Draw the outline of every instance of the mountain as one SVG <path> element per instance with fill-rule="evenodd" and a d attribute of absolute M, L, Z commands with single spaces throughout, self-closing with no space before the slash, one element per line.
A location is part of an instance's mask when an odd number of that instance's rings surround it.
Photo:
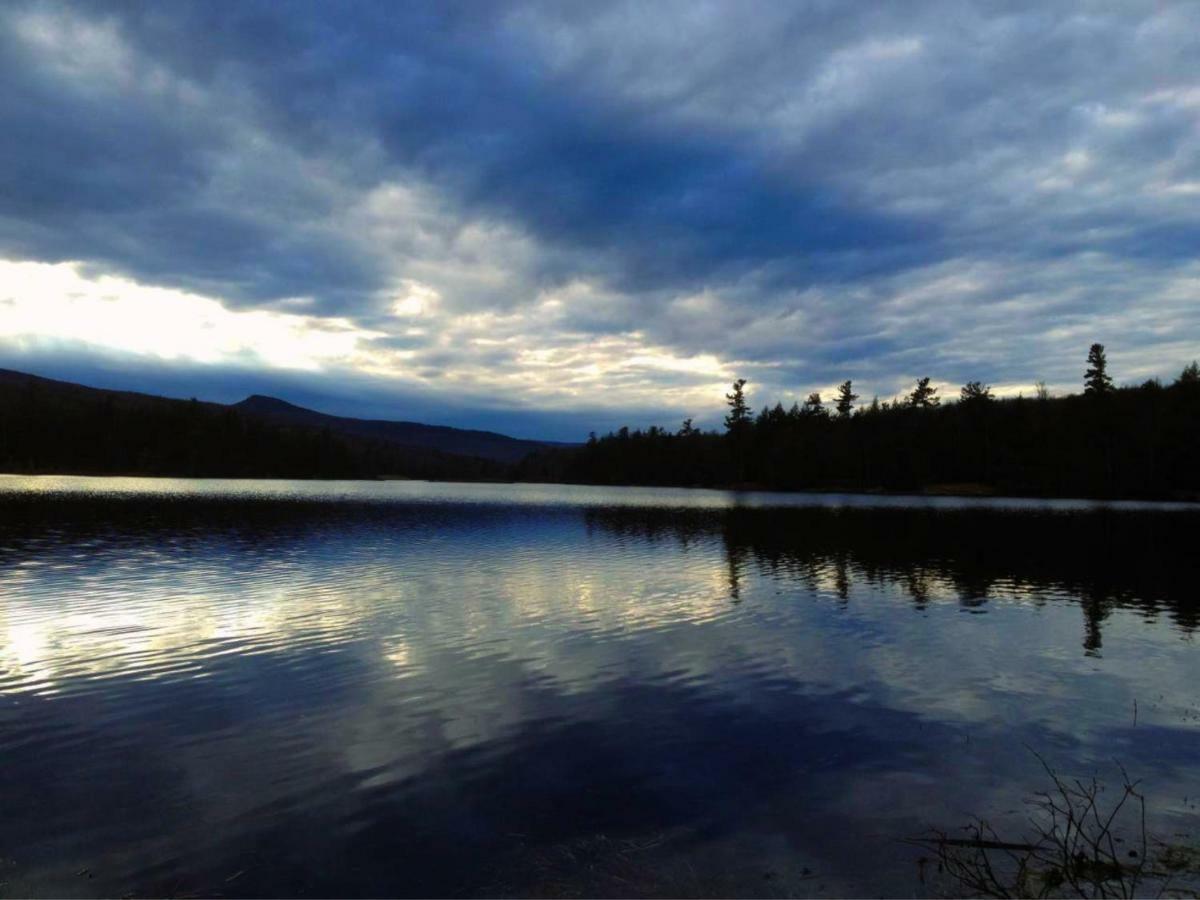
<path fill-rule="evenodd" d="M 186 401 L 142 393 L 98 388 L 7 369 L 0 369 L 0 398 L 7 400 L 22 394 L 34 394 L 44 402 L 56 405 L 64 404 L 69 408 L 79 404 L 97 400 L 148 409 L 165 409 L 174 404 L 199 401 Z M 221 404 L 201 402 L 201 406 L 212 409 L 226 408 Z"/>
<path fill-rule="evenodd" d="M 372 420 L 333 416 L 295 405 L 270 396 L 254 395 L 232 406 L 237 410 L 274 422 L 328 429 L 337 433 L 378 440 L 410 447 L 417 447 L 465 456 L 472 456 L 504 463 L 516 463 L 533 452 L 562 444 L 518 439 L 494 432 L 462 429 L 404 421 Z"/>
<path fill-rule="evenodd" d="M 533 451 L 553 446 L 492 433 L 403 422 L 370 421 L 327 415 L 260 395 L 229 405 L 102 389 L 0 369 L 0 472 L 175 475 L 182 476 L 247 477 L 258 476 L 353 478 L 386 476 L 446 480 L 510 479 L 514 463 Z"/>

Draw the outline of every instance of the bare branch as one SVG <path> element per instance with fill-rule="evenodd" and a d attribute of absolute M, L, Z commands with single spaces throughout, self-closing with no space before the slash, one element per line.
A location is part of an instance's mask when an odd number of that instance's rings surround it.
<path fill-rule="evenodd" d="M 952 878 L 958 892 L 987 897 L 1070 896 L 1092 898 L 1150 896 L 1197 897 L 1197 890 L 1174 883 L 1174 878 L 1193 857 L 1200 860 L 1200 852 L 1178 845 L 1171 847 L 1148 836 L 1145 797 L 1123 766 L 1117 763 L 1122 779 L 1120 792 L 1111 803 L 1104 800 L 1105 788 L 1095 775 L 1086 780 L 1061 778 L 1041 755 L 1030 749 L 1051 781 L 1052 789 L 1036 793 L 1029 802 L 1036 813 L 1028 818 L 1032 836 L 1011 839 L 1000 836 L 985 819 L 977 818 L 964 827 L 967 838 L 954 838 L 934 829 L 927 838 L 909 841 L 933 852 L 940 871 Z M 1117 833 L 1121 827 L 1136 831 L 1132 847 Z M 1200 861 L 1189 872 L 1200 879 Z"/>

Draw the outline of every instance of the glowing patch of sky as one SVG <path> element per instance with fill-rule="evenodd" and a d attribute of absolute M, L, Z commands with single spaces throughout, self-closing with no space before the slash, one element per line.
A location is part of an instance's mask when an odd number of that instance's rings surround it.
<path fill-rule="evenodd" d="M 715 356 L 681 357 L 632 336 L 554 338 L 548 346 L 525 346 L 521 338 L 562 308 L 553 298 L 533 309 L 507 314 L 454 315 L 441 310 L 439 292 L 418 282 L 406 281 L 392 305 L 390 331 L 368 330 L 348 320 L 277 311 L 228 309 L 216 299 L 173 289 L 148 286 L 114 275 L 91 275 L 78 263 L 49 264 L 0 260 L 0 340 L 25 350 L 65 346 L 209 365 L 252 364 L 269 368 L 312 371 L 355 370 L 398 381 L 451 384 L 468 391 L 517 390 L 551 407 L 606 389 L 610 405 L 639 404 L 663 392 L 680 403 L 703 402 L 731 376 Z M 452 370 L 429 372 L 426 357 L 442 349 L 451 354 L 471 345 L 501 347 L 513 364 L 494 368 L 457 355 Z M 386 340 L 397 333 L 418 338 L 425 353 L 391 347 Z M 676 374 L 684 379 L 678 385 L 647 384 L 647 373 Z"/>
<path fill-rule="evenodd" d="M 21 343 L 71 342 L 134 354 L 212 364 L 252 360 L 280 368 L 316 369 L 326 363 L 351 361 L 362 341 L 376 335 L 346 322 L 263 310 L 231 311 L 216 300 L 176 290 L 142 285 L 110 274 L 91 278 L 81 272 L 79 265 L 0 261 L 0 339 Z"/>

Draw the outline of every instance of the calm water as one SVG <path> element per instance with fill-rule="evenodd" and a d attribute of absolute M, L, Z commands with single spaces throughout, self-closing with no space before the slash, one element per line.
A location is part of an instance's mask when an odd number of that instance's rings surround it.
<path fill-rule="evenodd" d="M 698 491 L 401 483 L 248 482 L 0 477 L 0 895 L 922 894 L 913 848 L 899 841 L 932 825 L 951 828 L 978 812 L 1019 830 L 1025 796 L 1045 786 L 1032 747 L 1065 773 L 1111 775 L 1118 758 L 1147 788 L 1154 831 L 1195 833 L 1200 785 L 1199 511 L 1189 507 L 744 494 Z"/>

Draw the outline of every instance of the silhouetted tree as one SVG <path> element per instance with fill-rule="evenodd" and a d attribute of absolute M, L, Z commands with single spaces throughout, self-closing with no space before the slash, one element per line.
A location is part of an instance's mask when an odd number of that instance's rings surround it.
<path fill-rule="evenodd" d="M 853 409 L 855 402 L 859 399 L 859 395 L 853 393 L 851 380 L 847 380 L 840 385 L 838 389 L 838 395 L 836 405 L 836 409 L 839 416 L 844 418 L 849 417 Z"/>
<path fill-rule="evenodd" d="M 1195 385 L 1200 384 L 1200 365 L 1197 361 L 1193 361 L 1182 370 L 1175 383 L 1179 385 Z"/>
<path fill-rule="evenodd" d="M 1085 394 L 1097 396 L 1107 395 L 1113 391 L 1113 383 L 1107 372 L 1107 363 L 1104 345 L 1095 342 L 1090 348 L 1087 358 L 1089 366 L 1085 373 Z"/>
<path fill-rule="evenodd" d="M 764 406 L 756 421 L 756 425 L 768 431 L 776 431 L 785 425 L 787 421 L 787 413 L 784 409 L 781 403 L 778 402 L 772 409 Z"/>
<path fill-rule="evenodd" d="M 810 417 L 819 417 L 823 418 L 828 416 L 828 412 L 824 405 L 819 392 L 812 392 L 808 396 L 804 403 L 801 414 Z"/>
<path fill-rule="evenodd" d="M 1040 401 L 1044 401 L 1049 399 L 1049 391 L 1044 381 L 1038 381 L 1035 386 L 1035 396 Z"/>
<path fill-rule="evenodd" d="M 690 417 L 684 419 L 678 433 L 680 437 L 688 437 L 697 432 L 696 431 L 693 426 L 693 419 Z"/>
<path fill-rule="evenodd" d="M 745 379 L 737 379 L 732 386 L 732 392 L 726 395 L 726 400 L 730 410 L 724 421 L 728 433 L 735 437 L 741 436 L 746 432 L 752 421 L 748 406 L 745 399 L 744 387 L 747 383 Z"/>
<path fill-rule="evenodd" d="M 747 471 L 748 441 L 755 424 L 746 401 L 744 391 L 746 379 L 738 379 L 733 383 L 731 393 L 725 395 L 729 410 L 724 420 L 726 428 L 726 438 L 730 443 L 732 455 L 734 480 L 740 482 L 746 480 Z"/>
<path fill-rule="evenodd" d="M 938 388 L 930 386 L 930 377 L 925 377 L 918 380 L 908 399 L 909 406 L 916 408 L 928 408 L 937 406 L 940 402 L 937 396 Z"/>
<path fill-rule="evenodd" d="M 968 403 L 972 403 L 987 402 L 993 400 L 993 395 L 991 394 L 990 387 L 978 381 L 970 381 L 963 386 L 960 393 L 961 402 Z"/>

